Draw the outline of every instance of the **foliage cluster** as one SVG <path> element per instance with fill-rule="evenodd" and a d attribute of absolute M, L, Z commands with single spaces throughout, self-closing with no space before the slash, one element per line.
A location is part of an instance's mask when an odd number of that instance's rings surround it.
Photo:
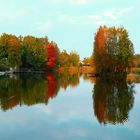
<path fill-rule="evenodd" d="M 0 37 L 0 66 L 2 67 L 6 67 L 10 68 L 10 67 L 18 69 L 21 68 L 34 69 L 38 70 L 39 69 L 53 69 L 60 66 L 62 67 L 65 66 L 78 66 L 79 64 L 79 59 L 80 59 L 78 54 L 74 52 L 72 52 L 69 54 L 65 51 L 60 52 L 60 51 L 56 43 L 52 41 L 50 43 L 47 37 L 40 38 L 34 37 L 29 35 L 24 37 L 20 36 L 18 37 L 14 35 L 3 33 Z"/>
<path fill-rule="evenodd" d="M 117 28 L 113 27 L 100 26 L 95 36 L 94 47 L 94 57 L 96 69 L 99 72 L 109 72 L 126 71 L 127 68 L 131 66 L 131 64 L 133 57 L 134 52 L 133 45 L 129 37 L 127 30 L 122 27 Z"/>

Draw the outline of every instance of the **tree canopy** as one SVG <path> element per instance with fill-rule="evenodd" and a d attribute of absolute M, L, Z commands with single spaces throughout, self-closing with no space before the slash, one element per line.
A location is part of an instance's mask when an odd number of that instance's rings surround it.
<path fill-rule="evenodd" d="M 100 26 L 95 36 L 94 45 L 94 53 L 93 51 L 95 63 L 96 69 L 97 72 L 118 71 L 126 71 L 127 68 L 130 67 L 131 62 L 133 57 L 134 52 L 133 45 L 129 37 L 128 33 L 126 29 L 122 27 L 117 28 L 113 27 Z"/>
<path fill-rule="evenodd" d="M 73 51 L 68 54 L 66 51 L 62 51 L 62 53 L 59 48 L 55 42 L 53 41 L 50 42 L 47 37 L 44 37 L 40 38 L 29 35 L 24 37 L 20 35 L 19 37 L 15 36 L 16 35 L 8 34 L 5 33 L 0 36 L 0 66 L 4 66 L 9 68 L 12 67 L 14 68 L 15 67 L 19 69 L 25 68 L 29 69 L 33 69 L 37 70 L 42 69 L 55 69 L 58 67 L 62 67 L 79 66 L 79 64 L 80 58 L 78 54 Z"/>

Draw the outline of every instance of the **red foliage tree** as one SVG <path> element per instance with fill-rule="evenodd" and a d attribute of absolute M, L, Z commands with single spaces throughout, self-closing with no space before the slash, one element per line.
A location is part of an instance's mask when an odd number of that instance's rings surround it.
<path fill-rule="evenodd" d="M 50 68 L 54 68 L 56 64 L 56 49 L 54 44 L 52 43 L 50 43 L 46 46 L 48 55 L 47 67 Z"/>
<path fill-rule="evenodd" d="M 55 75 L 52 73 L 51 73 L 47 75 L 48 86 L 47 97 L 49 98 L 53 98 L 57 93 L 56 92 L 57 82 L 55 78 Z"/>

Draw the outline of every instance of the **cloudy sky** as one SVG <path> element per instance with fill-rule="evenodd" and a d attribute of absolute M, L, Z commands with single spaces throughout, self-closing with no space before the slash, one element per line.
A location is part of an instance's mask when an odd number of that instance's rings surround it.
<path fill-rule="evenodd" d="M 13 34 L 18 35 L 31 35 L 41 37 L 48 36 L 49 40 L 53 40 L 57 43 L 61 50 L 65 49 L 69 52 L 73 50 L 80 54 L 81 58 L 83 57 L 90 56 L 92 52 L 94 35 L 100 25 L 117 26 L 124 26 L 129 32 L 130 37 L 134 44 L 135 53 L 140 53 L 140 44 L 139 40 L 140 32 L 139 24 L 140 20 L 140 0 L 0 0 L 0 35 L 4 32 Z"/>

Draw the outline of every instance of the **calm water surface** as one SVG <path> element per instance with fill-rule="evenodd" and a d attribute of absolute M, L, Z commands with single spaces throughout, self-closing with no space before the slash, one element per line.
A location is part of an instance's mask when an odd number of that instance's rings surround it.
<path fill-rule="evenodd" d="M 118 79 L 120 80 L 113 80 L 96 79 L 91 77 L 89 78 L 85 75 L 72 74 L 70 75 L 65 74 L 57 75 L 51 73 L 46 75 L 15 75 L 8 77 L 0 77 L 0 104 L 1 108 L 0 113 L 0 140 L 71 140 L 136 140 L 140 140 L 140 85 L 138 80 L 134 80 L 134 84 L 131 79 L 127 84 L 126 80 Z"/>

